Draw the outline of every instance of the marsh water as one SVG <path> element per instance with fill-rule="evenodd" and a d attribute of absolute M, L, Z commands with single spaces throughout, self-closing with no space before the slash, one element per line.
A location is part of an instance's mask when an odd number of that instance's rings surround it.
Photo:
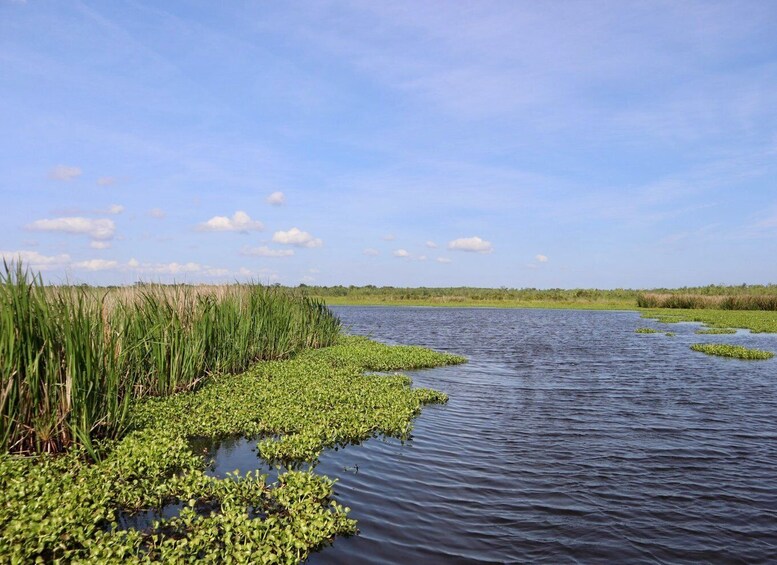
<path fill-rule="evenodd" d="M 698 324 L 658 324 L 631 312 L 529 310 L 339 307 L 334 309 L 351 331 L 390 343 L 416 344 L 468 356 L 466 365 L 411 372 L 415 386 L 432 387 L 449 393 L 448 405 L 427 407 L 416 420 L 411 441 L 375 439 L 323 455 L 316 471 L 338 479 L 336 496 L 359 522 L 360 535 L 341 539 L 309 559 L 309 564 L 372 563 L 584 562 L 752 563 L 777 561 L 777 361 L 742 361 L 712 357 L 688 350 L 692 342 L 721 342 L 777 350 L 777 336 L 765 334 L 695 335 Z M 244 440 L 225 445 L 216 453 L 215 473 L 259 467 L 252 443 Z M 677 335 L 633 333 L 643 325 L 673 332 Z"/>

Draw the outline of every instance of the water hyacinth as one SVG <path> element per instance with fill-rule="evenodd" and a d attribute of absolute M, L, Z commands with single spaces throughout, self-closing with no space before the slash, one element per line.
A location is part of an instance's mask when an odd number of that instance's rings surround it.
<path fill-rule="evenodd" d="M 702 352 L 711 355 L 721 356 L 747 360 L 763 360 L 770 359 L 774 356 L 773 352 L 755 349 L 751 349 L 736 345 L 722 344 L 694 344 L 689 347 L 695 351 Z"/>

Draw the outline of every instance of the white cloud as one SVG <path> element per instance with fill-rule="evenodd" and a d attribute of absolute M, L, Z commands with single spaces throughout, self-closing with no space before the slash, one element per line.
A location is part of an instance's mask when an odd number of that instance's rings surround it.
<path fill-rule="evenodd" d="M 438 263 L 447 264 L 452 262 L 453 261 L 449 258 L 445 257 L 438 257 L 436 260 Z"/>
<path fill-rule="evenodd" d="M 288 249 L 272 249 L 267 246 L 254 247 L 254 248 L 246 246 L 241 250 L 241 255 L 249 256 L 270 257 L 286 257 L 294 255 L 294 250 Z"/>
<path fill-rule="evenodd" d="M 72 265 L 73 269 L 94 271 L 114 269 L 118 266 L 118 262 L 114 260 L 92 259 L 93 260 L 82 261 L 73 263 Z"/>
<path fill-rule="evenodd" d="M 398 249 L 393 252 L 394 257 L 406 258 L 410 257 L 410 253 L 407 250 L 403 249 Z"/>
<path fill-rule="evenodd" d="M 363 254 L 369 256 L 376 256 L 380 254 L 380 253 L 377 249 L 371 248 L 366 248 L 363 250 Z"/>
<path fill-rule="evenodd" d="M 549 260 L 547 256 L 541 254 L 537 254 L 535 257 L 536 260 L 541 263 L 545 263 Z"/>
<path fill-rule="evenodd" d="M 97 180 L 97 184 L 100 186 L 111 186 L 115 184 L 116 184 L 117 180 L 115 177 L 107 176 L 102 176 L 104 177 L 99 177 Z"/>
<path fill-rule="evenodd" d="M 90 247 L 94 249 L 106 249 L 111 247 L 111 243 L 107 241 L 102 241 L 94 240 L 90 242 Z"/>
<path fill-rule="evenodd" d="M 229 269 L 208 267 L 203 270 L 204 274 L 208 276 L 219 277 L 225 277 L 230 275 L 233 273 Z"/>
<path fill-rule="evenodd" d="M 140 272 L 145 273 L 165 275 L 174 275 L 190 273 L 194 273 L 202 271 L 202 266 L 198 263 L 193 262 L 181 263 L 176 262 L 166 263 L 141 263 L 133 258 L 127 263 L 127 266 Z"/>
<path fill-rule="evenodd" d="M 67 266 L 71 260 L 69 254 L 62 254 L 51 256 L 45 256 L 35 251 L 23 250 L 18 251 L 0 251 L 0 257 L 7 262 L 15 262 L 21 260 L 22 264 L 29 267 L 34 270 L 38 271 Z"/>
<path fill-rule="evenodd" d="M 216 216 L 203 223 L 199 224 L 198 231 L 234 231 L 238 232 L 259 231 L 263 230 L 264 226 L 261 222 L 252 220 L 248 214 L 242 211 L 237 211 L 231 218 L 224 216 Z"/>
<path fill-rule="evenodd" d="M 153 208 L 148 211 L 148 215 L 152 217 L 157 219 L 161 219 L 165 217 L 167 215 L 166 214 L 162 209 L 158 208 Z"/>
<path fill-rule="evenodd" d="M 295 227 L 294 227 L 287 231 L 276 231 L 273 236 L 272 241 L 278 243 L 286 245 L 293 245 L 301 247 L 314 248 L 323 246 L 323 241 L 318 238 L 314 238 L 310 233 L 302 231 Z"/>
<path fill-rule="evenodd" d="M 426 241 L 425 245 L 429 248 L 437 248 L 438 246 L 436 242 L 429 240 L 430 241 Z"/>
<path fill-rule="evenodd" d="M 271 205 L 275 206 L 279 206 L 285 204 L 285 196 L 283 192 L 277 191 L 270 194 L 267 198 L 267 202 Z"/>
<path fill-rule="evenodd" d="M 425 255 L 420 255 L 422 256 L 418 256 L 417 259 L 419 261 L 425 261 L 427 260 L 427 256 Z"/>
<path fill-rule="evenodd" d="M 113 238 L 115 231 L 115 225 L 113 221 L 109 219 L 91 219 L 80 217 L 62 217 L 64 218 L 45 219 L 37 220 L 26 226 L 27 229 L 38 231 L 46 231 L 88 235 L 90 237 L 97 240 L 105 240 Z"/>
<path fill-rule="evenodd" d="M 106 211 L 106 213 L 110 214 L 114 214 L 114 215 L 122 213 L 124 210 L 124 206 L 115 204 L 112 204 Z"/>
<path fill-rule="evenodd" d="M 393 234 L 387 234 L 383 236 L 383 240 L 388 241 L 394 241 L 396 238 L 397 237 Z"/>
<path fill-rule="evenodd" d="M 49 171 L 49 178 L 55 180 L 70 181 L 82 175 L 82 171 L 79 167 L 62 165 L 58 165 Z"/>
<path fill-rule="evenodd" d="M 461 238 L 453 240 L 448 243 L 448 249 L 470 252 L 485 253 L 493 253 L 493 248 L 491 242 L 484 240 L 476 236 L 466 238 Z"/>

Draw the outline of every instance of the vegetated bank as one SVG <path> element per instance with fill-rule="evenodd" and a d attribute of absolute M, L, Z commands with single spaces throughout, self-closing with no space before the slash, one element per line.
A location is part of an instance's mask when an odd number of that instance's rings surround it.
<path fill-rule="evenodd" d="M 694 344 L 690 346 L 690 349 L 710 355 L 720 356 L 746 360 L 765 360 L 770 359 L 775 356 L 773 352 L 756 349 L 746 348 L 742 346 L 725 344 L 713 344 L 708 343 L 704 344 Z"/>
<path fill-rule="evenodd" d="M 443 393 L 411 387 L 407 376 L 365 375 L 364 371 L 385 371 L 459 363 L 463 358 L 412 347 L 391 347 L 339 334 L 339 321 L 319 303 L 275 289 L 251 288 L 225 289 L 222 297 L 178 289 L 147 289 L 110 309 L 106 296 L 94 301 L 94 290 L 50 289 L 21 271 L 6 270 L 2 293 L 3 427 L 4 449 L 28 454 L 0 454 L 0 560 L 14 562 L 129 561 L 298 562 L 336 536 L 355 532 L 355 523 L 332 498 L 332 481 L 296 467 L 303 461 L 315 461 L 322 449 L 362 441 L 377 434 L 409 438 L 413 418 L 425 403 L 446 401 Z M 217 439 L 236 435 L 256 437 L 261 457 L 288 467 L 272 485 L 261 475 L 218 479 L 207 475 L 205 458 L 192 450 L 191 438 Z M 183 506 L 178 515 L 143 531 L 121 528 L 122 516 L 171 504 Z M 221 343 L 210 332 L 227 341 L 236 337 L 255 357 L 237 361 L 234 344 L 218 355 L 207 348 Z M 164 372 L 183 368 L 201 368 L 162 390 L 154 380 L 167 383 Z M 251 345 L 268 332 L 275 336 L 261 355 Z M 227 374 L 223 368 L 244 363 L 251 368 L 238 374 Z M 32 426 L 27 436 L 13 429 Z M 251 333 L 240 325 L 265 328 Z M 198 345 L 185 349 L 190 338 Z M 39 432 L 57 430 L 47 437 Z M 140 376 L 129 372 L 140 367 Z"/>

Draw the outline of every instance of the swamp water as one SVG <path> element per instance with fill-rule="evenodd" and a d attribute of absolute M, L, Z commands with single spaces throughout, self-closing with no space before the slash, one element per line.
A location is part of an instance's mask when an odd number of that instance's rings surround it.
<path fill-rule="evenodd" d="M 777 335 L 740 333 L 726 336 L 695 335 L 698 324 L 657 324 L 632 312 L 354 307 L 333 308 L 350 330 L 384 342 L 420 345 L 468 356 L 466 365 L 410 372 L 414 385 L 438 389 L 450 394 L 448 405 L 426 407 L 415 421 L 412 441 L 378 439 L 323 454 L 316 471 L 336 479 L 335 495 L 358 521 L 360 536 L 336 539 L 334 545 L 309 557 L 308 564 L 370 563 L 585 562 L 757 563 L 777 560 L 777 359 L 751 362 L 711 357 L 688 349 L 691 343 L 729 343 L 777 351 Z M 214 473 L 220 476 L 232 471 L 266 470 L 254 453 L 255 441 L 224 442 L 215 452 Z M 634 329 L 646 326 L 677 334 L 635 334 Z"/>

